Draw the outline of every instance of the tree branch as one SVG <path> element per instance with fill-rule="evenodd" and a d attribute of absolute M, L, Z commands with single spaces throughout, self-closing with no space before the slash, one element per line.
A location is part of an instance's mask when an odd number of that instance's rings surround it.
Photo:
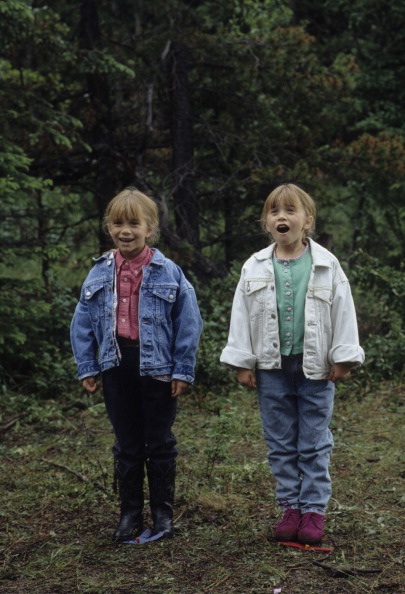
<path fill-rule="evenodd" d="M 90 484 L 92 484 L 99 489 L 106 492 L 106 488 L 104 486 L 97 482 L 89 479 L 77 471 L 74 470 L 69 467 L 42 457 L 40 460 L 55 467 L 66 471 L 73 475 L 83 482 Z"/>

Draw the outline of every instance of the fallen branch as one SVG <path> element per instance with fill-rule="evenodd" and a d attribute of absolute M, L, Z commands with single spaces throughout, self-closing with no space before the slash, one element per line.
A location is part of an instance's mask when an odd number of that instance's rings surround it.
<path fill-rule="evenodd" d="M 320 567 L 324 570 L 329 572 L 332 577 L 343 577 L 360 575 L 369 574 L 374 574 L 381 573 L 381 569 L 359 569 L 347 567 L 334 567 L 330 565 L 325 564 L 318 561 L 313 561 L 313 564 Z"/>
<path fill-rule="evenodd" d="M 17 424 L 19 420 L 23 418 L 26 415 L 22 414 L 12 419 L 6 423 L 2 424 L 0 424 L 0 433 L 4 433 L 8 431 L 10 429 L 16 424 Z"/>
<path fill-rule="evenodd" d="M 63 413 L 64 412 L 67 412 L 72 409 L 85 410 L 89 409 L 88 408 L 88 405 L 80 401 L 76 401 L 62 408 Z"/>
<path fill-rule="evenodd" d="M 95 481 L 90 480 L 85 476 L 77 471 L 76 471 L 65 465 L 49 460 L 45 458 L 41 458 L 41 462 L 42 461 L 58 468 L 66 471 L 75 476 L 80 480 L 85 483 L 92 484 L 99 489 L 103 491 L 106 491 L 105 487 L 99 483 Z"/>
<path fill-rule="evenodd" d="M 217 581 L 211 584 L 206 588 L 205 587 L 204 592 L 208 592 L 214 588 L 216 588 L 221 584 L 222 584 L 232 576 L 229 576 L 228 574 L 221 578 Z"/>

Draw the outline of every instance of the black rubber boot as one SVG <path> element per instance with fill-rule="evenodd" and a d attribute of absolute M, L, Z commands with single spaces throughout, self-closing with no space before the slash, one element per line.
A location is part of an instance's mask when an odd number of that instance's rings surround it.
<path fill-rule="evenodd" d="M 175 487 L 175 481 L 176 465 L 174 461 L 167 465 L 157 464 L 149 461 L 147 464 L 147 469 L 150 498 L 150 504 L 153 522 L 152 536 L 162 533 L 162 537 L 172 538 L 174 536 L 173 515 L 173 510 Z"/>
<path fill-rule="evenodd" d="M 120 521 L 113 535 L 114 542 L 121 542 L 135 539 L 143 531 L 143 519 L 144 497 L 143 491 L 144 473 L 143 465 L 138 468 L 132 470 L 123 479 L 117 470 L 117 479 L 121 510 Z"/>

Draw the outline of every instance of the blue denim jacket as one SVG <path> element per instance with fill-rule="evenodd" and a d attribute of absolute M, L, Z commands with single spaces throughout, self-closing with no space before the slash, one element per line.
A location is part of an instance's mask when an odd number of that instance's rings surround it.
<path fill-rule="evenodd" d="M 202 329 L 202 321 L 194 290 L 179 267 L 155 248 L 150 264 L 144 267 L 139 299 L 140 369 L 140 374 L 146 376 L 170 375 L 174 379 L 178 379 L 189 383 L 193 383 L 197 348 Z M 80 297 L 71 324 L 71 344 L 78 370 L 78 379 L 96 375 L 108 369 L 119 365 L 121 355 L 116 338 L 116 277 L 114 251 L 110 251 L 98 258 L 83 284 Z"/>

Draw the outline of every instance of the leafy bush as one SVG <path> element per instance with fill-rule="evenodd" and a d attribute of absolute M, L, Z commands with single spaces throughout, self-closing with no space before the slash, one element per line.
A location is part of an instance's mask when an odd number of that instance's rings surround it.
<path fill-rule="evenodd" d="M 8 279 L 3 281 L 0 292 L 0 300 L 2 308 L 2 315 L 0 323 L 0 356 L 1 360 L 0 375 L 3 385 L 12 389 L 48 397 L 60 392 L 60 388 L 74 377 L 74 370 L 71 363 L 71 352 L 69 340 L 69 327 L 73 306 L 72 295 L 65 289 L 56 291 L 50 296 L 43 288 L 39 281 L 23 281 Z"/>
<path fill-rule="evenodd" d="M 404 263 L 397 269 L 382 263 L 376 258 L 371 257 L 361 250 L 354 255 L 350 271 L 350 275 L 358 316 L 360 337 L 362 345 L 366 353 L 366 361 L 363 373 L 367 381 L 380 381 L 386 379 L 393 379 L 404 373 L 405 347 L 404 317 L 405 311 L 405 284 Z"/>
<path fill-rule="evenodd" d="M 219 361 L 222 350 L 225 346 L 227 341 L 233 297 L 239 277 L 240 270 L 235 267 L 225 278 L 213 279 L 207 284 L 197 280 L 193 282 L 196 289 L 199 305 L 204 323 L 204 328 L 199 347 L 196 374 L 197 382 L 215 389 L 221 389 L 230 382 L 230 371 L 223 365 Z"/>
<path fill-rule="evenodd" d="M 366 353 L 366 364 L 355 374 L 350 382 L 361 392 L 372 383 L 393 379 L 404 373 L 405 345 L 404 319 L 405 315 L 405 283 L 404 264 L 398 269 L 385 264 L 381 264 L 377 258 L 371 257 L 359 250 L 353 257 L 349 273 L 357 310 L 361 343 Z M 200 307 L 204 322 L 204 329 L 198 355 L 197 382 L 222 392 L 232 379 L 230 373 L 218 360 L 227 340 L 233 295 L 239 278 L 239 268 L 236 264 L 225 279 L 214 279 L 209 283 L 204 285 L 199 281 L 195 282 Z"/>
<path fill-rule="evenodd" d="M 53 397 L 59 393 L 61 385 L 73 384 L 76 374 L 72 358 L 69 337 L 69 326 L 76 299 L 71 292 L 64 287 L 52 287 L 52 293 L 47 292 L 39 281 L 23 281 L 16 279 L 3 279 L 0 294 L 2 313 L 0 321 L 0 380 L 5 387 L 41 397 Z M 350 270 L 350 277 L 358 315 L 361 343 L 366 352 L 366 363 L 353 379 L 360 391 L 367 385 L 384 380 L 395 379 L 404 372 L 405 349 L 405 334 L 403 324 L 405 309 L 405 278 L 403 266 L 398 270 L 386 265 L 360 251 L 353 258 Z M 204 322 L 204 328 L 198 353 L 196 374 L 197 384 L 219 396 L 225 395 L 233 380 L 232 373 L 218 361 L 227 340 L 233 295 L 239 278 L 240 266 L 236 264 L 225 279 L 213 279 L 208 283 L 198 280 L 193 280 Z"/>

